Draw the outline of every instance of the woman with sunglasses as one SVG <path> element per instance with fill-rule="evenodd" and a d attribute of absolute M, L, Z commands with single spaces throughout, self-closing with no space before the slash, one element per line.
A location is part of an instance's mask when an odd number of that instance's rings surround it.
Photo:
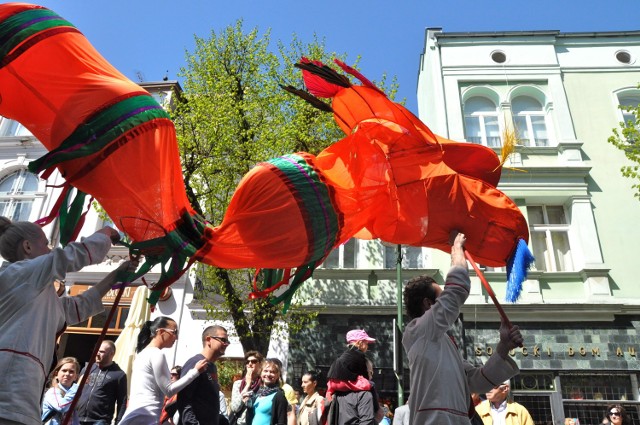
<path fill-rule="evenodd" d="M 165 396 L 164 404 L 161 413 L 160 422 L 161 425 L 174 425 L 173 417 L 177 411 L 177 394 L 172 395 L 174 396 L 168 397 Z M 175 382 L 179 379 L 181 375 L 182 367 L 177 365 L 172 368 L 170 372 L 170 376 L 171 382 Z"/>
<path fill-rule="evenodd" d="M 173 346 L 178 336 L 178 329 L 177 324 L 172 318 L 161 316 L 152 321 L 147 321 L 141 328 L 136 349 L 137 354 L 133 364 L 129 401 L 124 415 L 119 424 L 124 425 L 148 425 L 154 423 L 159 423 L 164 397 L 170 397 L 176 394 L 199 376 L 207 368 L 207 361 L 203 360 L 197 363 L 195 368 L 190 370 L 178 380 L 172 381 L 169 368 L 164 353 L 160 350 Z"/>
<path fill-rule="evenodd" d="M 287 412 L 291 408 L 280 385 L 281 385 L 281 372 L 279 364 L 272 360 L 266 360 L 263 365 L 261 375 L 261 379 L 263 384 L 253 396 L 246 400 L 247 408 L 246 424 L 253 425 L 287 425 Z"/>
<path fill-rule="evenodd" d="M 231 397 L 231 410 L 230 425 L 246 425 L 246 403 L 242 400 L 246 400 L 256 393 L 262 384 L 260 376 L 262 368 L 262 363 L 265 357 L 257 351 L 248 351 L 245 355 L 245 372 L 242 379 L 237 380 L 233 383 Z"/>
<path fill-rule="evenodd" d="M 611 425 L 627 425 L 632 423 L 629 416 L 626 411 L 621 405 L 617 404 L 613 404 L 608 406 L 606 413 L 606 417 Z"/>

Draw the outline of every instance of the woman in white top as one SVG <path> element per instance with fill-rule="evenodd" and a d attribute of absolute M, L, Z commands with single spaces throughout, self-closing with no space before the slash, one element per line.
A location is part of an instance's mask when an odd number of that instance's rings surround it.
<path fill-rule="evenodd" d="M 203 360 L 197 363 L 195 368 L 190 370 L 178 380 L 172 382 L 168 365 L 162 349 L 172 347 L 178 336 L 178 330 L 176 322 L 168 317 L 161 316 L 152 321 L 147 321 L 143 326 L 138 337 L 138 343 L 136 348 L 137 356 L 133 363 L 131 387 L 128 405 L 120 425 L 147 425 L 159 422 L 164 396 L 170 397 L 184 388 L 206 369 L 207 361 Z"/>

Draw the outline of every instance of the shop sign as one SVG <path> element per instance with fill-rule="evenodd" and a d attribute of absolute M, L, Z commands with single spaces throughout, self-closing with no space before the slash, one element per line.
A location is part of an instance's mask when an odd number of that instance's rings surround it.
<path fill-rule="evenodd" d="M 119 305 L 127 305 L 131 303 L 136 287 L 129 286 L 124 289 Z M 75 283 L 69 290 L 69 294 L 72 296 L 79 295 L 88 289 L 93 285 L 83 284 L 79 284 Z M 113 304 L 116 298 L 118 291 L 117 289 L 110 289 L 107 293 L 102 299 L 103 304 Z"/>
<path fill-rule="evenodd" d="M 600 357 L 602 351 L 600 347 L 569 346 L 561 352 L 571 357 L 579 356 L 580 357 Z M 544 347 L 536 345 L 532 347 L 521 347 L 520 349 L 522 357 L 527 357 L 529 356 L 542 358 L 545 357 L 552 357 L 556 352 L 559 353 L 561 351 L 553 350 L 550 346 Z M 615 350 L 615 356 L 620 357 L 624 357 L 627 355 L 630 357 L 637 358 L 635 346 L 622 347 L 618 346 Z M 480 356 L 484 355 L 491 356 L 495 350 L 493 347 L 489 346 L 486 347 L 476 346 L 475 351 L 475 356 Z M 516 350 L 511 350 L 509 353 L 513 358 L 516 354 Z"/>

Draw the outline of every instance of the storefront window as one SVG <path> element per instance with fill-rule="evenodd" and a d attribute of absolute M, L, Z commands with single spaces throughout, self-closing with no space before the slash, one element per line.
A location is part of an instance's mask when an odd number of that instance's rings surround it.
<path fill-rule="evenodd" d="M 630 375 L 624 374 L 608 374 L 604 375 L 584 374 L 561 374 L 562 398 L 566 400 L 589 400 L 620 401 L 633 400 L 633 390 Z"/>
<path fill-rule="evenodd" d="M 514 401 L 526 407 L 536 425 L 552 425 L 554 424 L 551 406 L 550 396 L 545 394 L 525 394 L 527 395 L 519 394 L 514 394 Z"/>
<path fill-rule="evenodd" d="M 74 333 L 100 333 L 102 330 L 112 306 L 110 305 L 105 305 L 105 310 L 83 322 L 67 329 L 67 332 Z M 110 323 L 108 329 L 109 329 L 108 334 L 119 334 L 123 328 L 129 311 L 129 306 L 119 306 Z"/>
<path fill-rule="evenodd" d="M 566 417 L 577 418 L 580 422 L 580 424 L 601 424 L 605 416 L 608 403 L 596 404 L 592 402 L 580 403 L 576 403 L 564 402 L 564 416 Z M 631 419 L 631 424 L 636 424 L 640 423 L 637 409 L 637 405 L 629 403 L 615 403 L 622 405 Z"/>
<path fill-rule="evenodd" d="M 522 373 L 514 378 L 512 384 L 512 391 L 555 391 L 554 373 Z"/>
<path fill-rule="evenodd" d="M 577 418 L 581 425 L 586 424 L 590 425 L 601 424 L 608 406 L 612 404 L 619 404 L 623 406 L 629 415 L 633 423 L 640 423 L 637 382 L 637 375 L 621 373 L 620 371 L 587 373 L 578 371 L 549 371 L 539 373 L 526 371 L 511 379 L 513 400 L 524 406 L 530 413 L 536 425 L 547 425 L 563 424 L 565 418 Z"/>
<path fill-rule="evenodd" d="M 571 374 L 560 374 L 561 390 L 565 417 L 579 418 L 581 424 L 600 424 L 605 415 L 607 406 L 611 404 L 619 404 L 623 406 L 631 418 L 633 423 L 639 423 L 638 409 L 639 405 L 635 403 L 637 390 L 634 390 L 632 375 L 610 373 L 592 374 L 569 373 Z"/>

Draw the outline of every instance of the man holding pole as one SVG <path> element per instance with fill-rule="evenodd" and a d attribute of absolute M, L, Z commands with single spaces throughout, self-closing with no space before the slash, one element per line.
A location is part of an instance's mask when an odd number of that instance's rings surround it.
<path fill-rule="evenodd" d="M 469 295 L 470 281 L 464 251 L 465 236 L 459 232 L 455 238 L 451 251 L 451 268 L 448 273 L 444 291 L 430 276 L 421 276 L 411 279 L 405 288 L 403 298 L 410 321 L 404 331 L 403 344 L 408 357 L 410 369 L 410 424 L 415 425 L 468 425 L 473 406 L 471 402 L 471 392 L 483 393 L 518 373 L 519 369 L 508 353 L 512 349 L 522 344 L 523 339 L 518 328 L 503 320 L 500 329 L 500 340 L 496 348 L 496 352 L 483 367 L 476 367 L 462 358 L 454 342 L 446 332 L 458 317 L 462 306 Z"/>

